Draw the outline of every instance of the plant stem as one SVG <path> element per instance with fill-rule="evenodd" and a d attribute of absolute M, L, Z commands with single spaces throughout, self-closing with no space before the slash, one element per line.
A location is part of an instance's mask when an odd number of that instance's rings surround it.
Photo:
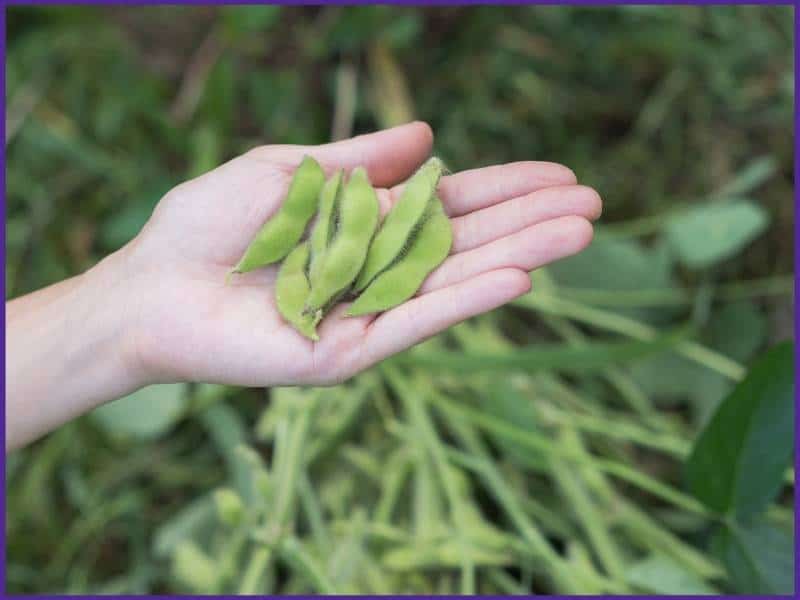
<path fill-rule="evenodd" d="M 323 594 L 336 594 L 337 592 L 334 586 L 314 559 L 304 550 L 295 537 L 285 538 L 278 546 L 278 553 L 282 560 L 291 567 L 293 571 L 305 579 L 313 587 L 315 592 Z"/>
<path fill-rule="evenodd" d="M 660 289 L 614 290 L 566 287 L 558 286 L 557 291 L 549 295 L 556 296 L 576 302 L 598 306 L 622 308 L 636 308 L 674 306 L 687 306 L 692 305 L 694 290 L 673 287 Z M 713 297 L 718 300 L 731 301 L 768 296 L 792 295 L 793 291 L 793 276 L 776 276 L 767 278 L 745 281 L 739 281 L 715 286 L 712 290 Z"/>
<path fill-rule="evenodd" d="M 521 306 L 563 316 L 636 339 L 649 342 L 658 336 L 658 330 L 640 322 L 611 312 L 589 307 L 562 299 L 541 295 L 537 296 L 528 294 L 514 302 Z M 717 352 L 695 342 L 683 341 L 675 345 L 675 351 L 735 381 L 742 379 L 746 371 L 743 365 Z"/>
<path fill-rule="evenodd" d="M 606 528 L 603 520 L 589 496 L 582 482 L 578 479 L 576 471 L 562 459 L 554 455 L 552 459 L 553 468 L 551 472 L 553 477 L 560 487 L 565 498 L 572 506 L 574 514 L 583 527 L 605 571 L 625 588 L 625 566 L 618 548 Z M 576 443 L 577 435 L 572 429 L 563 428 L 559 436 L 561 444 L 567 448 L 573 449 Z"/>

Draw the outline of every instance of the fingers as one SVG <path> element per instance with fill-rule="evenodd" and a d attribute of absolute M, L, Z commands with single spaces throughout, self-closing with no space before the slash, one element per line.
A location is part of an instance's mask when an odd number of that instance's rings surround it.
<path fill-rule="evenodd" d="M 601 215 L 602 205 L 600 197 L 594 189 L 578 185 L 564 185 L 546 188 L 469 213 L 452 220 L 453 232 L 453 254 L 472 249 L 536 224 L 561 217 L 574 215 L 590 220 L 596 220 Z"/>
<path fill-rule="evenodd" d="M 367 169 L 372 184 L 376 186 L 391 186 L 406 179 L 429 157 L 433 142 L 433 134 L 430 126 L 423 122 L 414 122 L 408 124 L 320 146 L 267 146 L 251 151 L 270 160 L 281 161 L 294 169 L 305 154 L 311 155 L 329 172 L 339 168 L 349 171 L 360 165 Z"/>
<path fill-rule="evenodd" d="M 483 273 L 505 268 L 513 268 L 525 271 L 531 271 L 559 259 L 575 254 L 585 248 L 591 241 L 593 234 L 592 226 L 586 219 L 576 216 L 568 216 L 550 220 L 534 225 L 471 250 L 452 255 L 426 279 L 421 289 L 422 293 L 444 288 L 469 279 Z"/>
<path fill-rule="evenodd" d="M 363 357 L 372 364 L 414 345 L 463 320 L 498 307 L 527 292 L 530 288 L 530 276 L 521 270 L 510 268 L 483 273 L 446 287 L 419 296 L 381 315 L 370 324 L 364 339 Z"/>
<path fill-rule="evenodd" d="M 439 186 L 439 193 L 449 216 L 458 216 L 493 205 L 511 198 L 518 197 L 546 187 L 576 184 L 576 177 L 571 170 L 559 164 L 547 162 L 526 161 L 505 164 L 464 171 L 450 176 L 443 177 Z"/>

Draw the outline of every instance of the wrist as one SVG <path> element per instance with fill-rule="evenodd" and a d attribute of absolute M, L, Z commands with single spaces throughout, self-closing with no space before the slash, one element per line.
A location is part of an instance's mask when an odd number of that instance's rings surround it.
<path fill-rule="evenodd" d="M 127 246 L 106 257 L 80 276 L 82 280 L 77 287 L 76 299 L 87 319 L 91 319 L 95 328 L 95 333 L 112 362 L 118 370 L 121 380 L 127 388 L 136 389 L 154 382 L 147 368 L 147 362 L 141 354 L 141 293 L 137 291 L 140 279 L 131 265 L 130 253 Z M 75 334 L 80 335 L 79 329 Z"/>
<path fill-rule="evenodd" d="M 133 332 L 135 296 L 124 253 L 111 256 L 83 274 L 7 303 L 6 346 L 15 350 L 6 355 L 6 449 L 13 449 L 38 437 L 63 423 L 104 403 L 128 394 L 149 382 L 137 365 Z"/>

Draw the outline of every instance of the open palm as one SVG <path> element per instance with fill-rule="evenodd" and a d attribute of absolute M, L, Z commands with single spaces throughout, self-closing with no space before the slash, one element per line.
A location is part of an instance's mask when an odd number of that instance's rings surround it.
<path fill-rule="evenodd" d="M 246 385 L 321 384 L 337 382 L 462 320 L 497 307 L 528 291 L 530 284 L 528 271 L 582 250 L 592 239 L 591 220 L 600 216 L 600 198 L 590 187 L 578 186 L 571 170 L 553 163 L 521 162 L 466 171 L 442 178 L 438 191 L 452 222 L 454 239 L 450 257 L 428 277 L 416 298 L 382 314 L 355 318 L 343 316 L 347 305 L 339 305 L 319 324 L 320 341 L 311 342 L 285 323 L 275 308 L 273 286 L 278 267 L 272 266 L 237 276 L 226 286 L 224 277 L 266 219 L 278 209 L 295 168 L 306 153 L 317 159 L 329 176 L 337 168 L 365 166 L 378 192 L 384 214 L 399 195 L 398 187 L 431 153 L 432 133 L 425 123 L 411 124 L 323 146 L 267 146 L 255 149 L 198 178 L 176 187 L 161 201 L 150 221 L 127 250 L 127 263 L 137 291 L 130 300 L 138 359 L 151 379 L 163 381 L 188 380 Z"/>

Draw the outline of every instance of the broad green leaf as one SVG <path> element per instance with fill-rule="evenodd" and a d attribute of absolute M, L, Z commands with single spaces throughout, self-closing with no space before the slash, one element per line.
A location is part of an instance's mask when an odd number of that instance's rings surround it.
<path fill-rule="evenodd" d="M 756 594 L 794 594 L 794 544 L 791 536 L 764 522 L 760 521 L 749 525 L 734 523 L 719 530 L 712 541 L 712 550 L 726 567 L 734 590 L 739 593 Z"/>
<path fill-rule="evenodd" d="M 725 196 L 729 197 L 748 193 L 763 183 L 772 176 L 779 167 L 778 161 L 773 156 L 762 156 L 755 159 L 741 170 L 738 174 L 721 189 L 715 196 Z"/>
<path fill-rule="evenodd" d="M 694 573 L 686 569 L 683 565 L 664 555 L 654 554 L 629 566 L 627 576 L 627 582 L 634 587 L 643 591 L 666 595 L 701 595 L 718 593 L 713 588 L 709 586 Z"/>
<path fill-rule="evenodd" d="M 612 292 L 625 291 L 634 292 L 644 290 L 652 292 L 674 288 L 673 268 L 675 260 L 668 245 L 661 240 L 649 248 L 635 240 L 606 238 L 598 236 L 587 249 L 580 253 L 549 265 L 546 270 L 560 286 L 578 290 L 608 291 Z M 609 305 L 609 310 L 634 318 L 658 324 L 667 324 L 676 313 L 675 307 L 660 307 L 656 309 L 645 307 L 615 307 Z M 534 285 L 534 293 L 539 289 Z"/>
<path fill-rule="evenodd" d="M 746 200 L 725 203 L 705 204 L 690 209 L 677 215 L 669 220 L 665 229 L 666 236 L 677 255 L 686 266 L 693 269 L 701 269 L 709 267 L 734 255 L 741 250 L 767 227 L 769 218 L 765 210 L 756 204 Z"/>
<path fill-rule="evenodd" d="M 759 358 L 751 368 L 744 379 L 722 403 L 710 422 L 697 440 L 687 464 L 687 478 L 690 491 L 708 507 L 721 514 L 735 514 L 742 518 L 751 517 L 764 509 L 774 498 L 782 486 L 783 476 L 792 454 L 794 413 L 793 408 L 794 389 L 793 344 L 786 342 L 774 347 Z"/>
<path fill-rule="evenodd" d="M 651 249 L 646 248 L 636 241 L 605 238 L 598 238 L 583 252 L 550 265 L 547 270 L 559 284 L 567 287 L 612 290 L 633 290 L 666 288 L 672 285 L 672 266 L 666 246 L 658 245 Z"/>
<path fill-rule="evenodd" d="M 113 436 L 151 439 L 164 433 L 183 417 L 188 400 L 184 384 L 163 384 L 148 386 L 94 410 L 90 417 L 101 427 Z"/>

